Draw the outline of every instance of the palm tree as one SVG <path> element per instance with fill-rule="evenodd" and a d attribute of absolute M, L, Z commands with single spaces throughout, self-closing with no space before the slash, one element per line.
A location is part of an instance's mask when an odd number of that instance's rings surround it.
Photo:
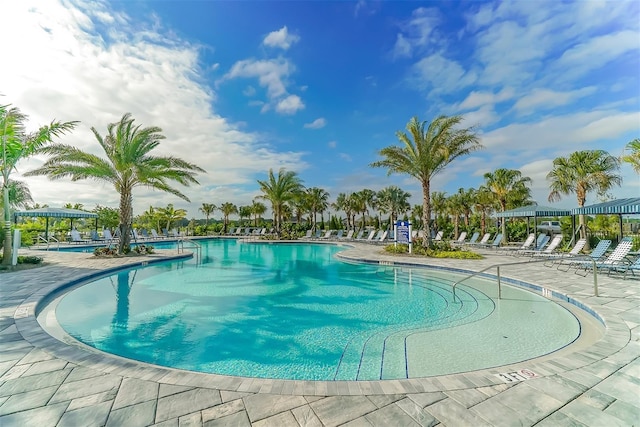
<path fill-rule="evenodd" d="M 229 222 L 229 216 L 232 214 L 236 214 L 238 213 L 238 209 L 236 205 L 227 201 L 220 206 L 220 209 L 223 215 L 224 231 L 225 235 L 227 232 L 227 230 Z"/>
<path fill-rule="evenodd" d="M 364 189 L 360 191 L 353 194 L 354 198 L 355 198 L 354 203 L 356 207 L 357 212 L 362 213 L 362 217 L 361 230 L 366 226 L 366 216 L 369 207 L 373 208 L 376 203 L 376 193 L 372 190 L 368 189 Z"/>
<path fill-rule="evenodd" d="M 9 192 L 8 197 L 8 202 L 11 208 L 16 208 L 20 207 L 27 208 L 29 204 L 34 203 L 29 189 L 27 185 L 23 182 L 9 179 L 7 187 Z M 4 208 L 4 197 L 0 201 L 0 207 Z"/>
<path fill-rule="evenodd" d="M 487 216 L 493 212 L 495 208 L 495 202 L 494 194 L 485 186 L 482 184 L 476 192 L 475 199 L 475 211 L 480 214 L 480 223 L 481 227 L 480 234 L 484 235 L 486 231 L 486 220 Z"/>
<path fill-rule="evenodd" d="M 630 164 L 633 168 L 636 173 L 640 174 L 640 139 L 637 138 L 627 144 L 625 150 L 627 149 L 632 152 L 630 154 L 621 156 L 621 160 Z"/>
<path fill-rule="evenodd" d="M 311 215 L 312 221 L 312 229 L 315 230 L 317 225 L 317 213 L 326 210 L 328 206 L 329 193 L 325 190 L 321 188 L 316 187 L 306 188 L 307 205 Z"/>
<path fill-rule="evenodd" d="M 247 218 L 251 219 L 252 212 L 251 211 L 251 207 L 249 206 L 240 206 L 238 209 L 239 220 L 241 224 L 243 219 L 243 218 Z"/>
<path fill-rule="evenodd" d="M 262 203 L 254 200 L 252 203 L 251 208 L 251 212 L 254 217 L 254 226 L 258 227 L 258 221 L 261 217 L 266 211 L 266 206 Z"/>
<path fill-rule="evenodd" d="M 287 171 L 282 167 L 278 173 L 277 178 L 274 174 L 272 169 L 269 170 L 268 178 L 266 181 L 258 180 L 259 188 L 264 194 L 257 197 L 270 201 L 272 206 L 272 210 L 274 215 L 274 223 L 277 235 L 280 235 L 285 206 L 295 198 L 296 194 L 303 190 L 302 182 L 295 172 L 291 171 Z"/>
<path fill-rule="evenodd" d="M 445 192 L 436 191 L 431 193 L 430 199 L 434 220 L 434 227 L 437 231 L 438 227 L 438 215 L 443 213 L 446 209 L 446 203 L 447 197 Z"/>
<path fill-rule="evenodd" d="M 448 212 L 450 212 L 453 218 L 454 228 L 454 238 L 457 239 L 459 235 L 460 216 L 464 209 L 464 189 L 460 188 L 458 192 L 450 196 L 446 200 L 446 208 Z"/>
<path fill-rule="evenodd" d="M 603 150 L 585 150 L 573 152 L 569 156 L 556 158 L 553 162 L 553 168 L 547 175 L 547 179 L 550 183 L 550 193 L 548 197 L 548 201 L 557 201 L 561 199 L 561 195 L 576 194 L 578 206 L 583 208 L 589 191 L 596 190 L 599 195 L 603 195 L 615 185 L 622 185 L 622 176 L 616 173 L 620 170 L 620 160 L 616 157 Z M 586 238 L 585 221 L 585 215 L 580 213 L 579 219 L 581 238 Z"/>
<path fill-rule="evenodd" d="M 440 115 L 427 126 L 427 122 L 420 122 L 416 116 L 408 122 L 406 128 L 410 135 L 400 131 L 395 134 L 402 145 L 383 148 L 378 152 L 384 159 L 370 164 L 374 167 L 384 167 L 388 169 L 388 173 L 399 173 L 411 175 L 420 182 L 423 192 L 423 225 L 424 235 L 423 246 L 430 246 L 430 222 L 431 212 L 430 194 L 431 179 L 446 168 L 453 160 L 482 148 L 477 135 L 471 128 L 455 128 L 462 120 L 461 116 L 445 117 Z"/>
<path fill-rule="evenodd" d="M 472 212 L 474 201 L 476 195 L 474 189 L 470 188 L 466 190 L 461 188 L 457 191 L 460 196 L 460 208 L 464 218 L 465 227 L 469 228 L 469 219 Z M 456 234 L 456 238 L 458 237 Z"/>
<path fill-rule="evenodd" d="M 43 126 L 33 133 L 27 133 L 25 129 L 25 123 L 28 117 L 20 112 L 18 108 L 9 108 L 9 105 L 0 106 L 0 141 L 1 145 L 0 168 L 2 175 L 3 206 L 4 216 L 4 238 L 3 265 L 10 265 L 12 257 L 11 221 L 10 176 L 15 169 L 19 161 L 38 153 L 43 147 L 52 142 L 54 138 L 59 137 L 72 130 L 76 127 L 78 121 L 66 122 L 52 121 L 49 125 Z"/>
<path fill-rule="evenodd" d="M 527 177 L 523 177 L 520 171 L 512 169 L 499 168 L 493 172 L 489 172 L 484 174 L 486 188 L 493 193 L 494 198 L 500 206 L 502 213 L 508 208 L 511 202 L 524 200 L 530 198 L 530 189 L 528 186 L 531 182 L 531 178 Z M 503 241 L 508 243 L 508 237 L 506 231 L 506 223 L 504 217 L 501 222 L 501 231 L 503 235 Z"/>
<path fill-rule="evenodd" d="M 411 196 L 410 193 L 406 192 L 398 187 L 394 186 L 389 186 L 379 191 L 377 195 L 378 203 L 378 208 L 384 213 L 389 213 L 389 225 L 392 229 L 395 218 L 400 214 L 405 213 L 410 209 L 410 205 L 408 201 Z"/>
<path fill-rule="evenodd" d="M 411 216 L 413 224 L 415 224 L 416 229 L 419 227 L 423 217 L 423 207 L 421 204 L 417 204 L 412 207 L 411 214 Z"/>
<path fill-rule="evenodd" d="M 173 204 L 168 204 L 166 208 L 156 208 L 157 213 L 161 220 L 166 222 L 166 230 L 170 230 L 172 223 L 180 221 L 186 218 L 188 212 L 184 209 L 175 209 Z"/>
<path fill-rule="evenodd" d="M 202 203 L 202 206 L 198 210 L 204 214 L 206 218 L 205 227 L 205 234 L 207 233 L 208 227 L 209 219 L 211 215 L 217 208 L 215 204 L 209 203 Z"/>
<path fill-rule="evenodd" d="M 335 202 L 330 205 L 337 211 L 344 211 L 347 218 L 347 228 L 350 229 L 350 223 L 351 207 L 349 201 L 349 196 L 345 193 L 339 193 L 337 197 Z"/>
<path fill-rule="evenodd" d="M 108 135 L 103 138 L 95 128 L 91 128 L 95 137 L 106 155 L 106 159 L 80 150 L 70 145 L 56 144 L 45 147 L 40 151 L 51 156 L 41 167 L 27 173 L 27 175 L 45 175 L 54 180 L 69 177 L 73 180 L 90 179 L 111 183 L 120 196 L 119 211 L 121 237 L 117 252 L 121 254 L 130 243 L 130 231 L 133 215 L 133 189 L 142 186 L 170 193 L 190 202 L 186 195 L 170 185 L 168 181 L 174 181 L 185 186 L 198 182 L 195 178 L 196 172 L 205 172 L 202 168 L 174 156 L 164 157 L 156 156 L 151 153 L 164 138 L 159 127 L 151 127 L 143 128 L 139 125 L 135 126 L 133 117 L 127 112 L 119 122 L 108 124 Z"/>

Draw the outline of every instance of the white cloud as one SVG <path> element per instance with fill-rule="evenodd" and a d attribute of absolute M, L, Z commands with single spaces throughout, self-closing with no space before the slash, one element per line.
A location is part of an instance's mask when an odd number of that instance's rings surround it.
<path fill-rule="evenodd" d="M 411 18 L 401 24 L 401 33 L 398 33 L 392 53 L 393 58 L 404 57 L 411 57 L 415 52 L 431 45 L 438 44 L 439 38 L 436 33 L 436 29 L 441 19 L 439 10 L 436 8 L 429 8 L 422 7 L 415 9 L 412 13 Z"/>
<path fill-rule="evenodd" d="M 250 97 L 254 96 L 256 93 L 256 89 L 252 86 L 247 86 L 243 91 L 243 95 Z"/>
<path fill-rule="evenodd" d="M 439 53 L 435 53 L 422 59 L 412 66 L 412 70 L 414 77 L 419 85 L 424 89 L 430 89 L 434 93 L 451 93 L 471 85 L 476 79 L 475 73 L 467 72 L 458 62 L 446 58 Z"/>
<path fill-rule="evenodd" d="M 592 86 L 576 90 L 563 92 L 540 88 L 533 89 L 529 94 L 520 98 L 514 105 L 514 109 L 521 113 L 529 113 L 538 112 L 569 104 L 577 99 L 590 95 L 596 92 L 596 88 Z"/>
<path fill-rule="evenodd" d="M 400 32 L 397 36 L 396 41 L 392 53 L 393 58 L 410 57 L 412 52 L 411 44 Z"/>
<path fill-rule="evenodd" d="M 147 209 L 149 204 L 187 206 L 194 215 L 201 202 L 213 202 L 207 189 L 223 186 L 241 189 L 244 185 L 255 185 L 255 176 L 273 168 L 283 167 L 298 171 L 307 167 L 300 152 L 278 152 L 263 142 L 264 137 L 243 130 L 214 111 L 211 104 L 215 94 L 201 83 L 198 48 L 166 33 L 153 33 L 148 28 L 143 35 L 137 34 L 122 14 L 110 10 L 101 3 L 88 3 L 85 9 L 63 6 L 58 2 L 0 2 L 0 15 L 13 17 L 0 27 L 0 39 L 19 39 L 21 43 L 8 43 L 3 51 L 7 57 L 22 58 L 10 67 L 0 67 L 4 103 L 11 103 L 30 116 L 29 128 L 33 128 L 55 119 L 82 121 L 81 125 L 71 134 L 63 137 L 61 141 L 98 154 L 99 146 L 89 130 L 92 125 L 104 135 L 108 124 L 119 120 L 124 112 L 131 112 L 138 125 L 161 127 L 166 138 L 157 149 L 158 155 L 177 155 L 206 169 L 208 173 L 199 175 L 200 186 L 183 187 L 175 185 L 193 200 L 191 206 L 171 195 L 140 189 L 136 191 L 134 200 L 136 211 Z M 97 203 L 117 206 L 117 195 L 112 187 L 90 182 L 50 181 L 42 177 L 22 178 L 29 185 L 35 201 L 59 206 L 62 202 L 81 203 L 90 208 Z M 109 15 L 123 26 L 110 29 L 109 37 L 95 32 L 92 17 L 99 11 L 101 22 L 109 22 Z M 23 172 L 41 164 L 42 159 L 34 158 L 19 164 L 19 171 Z M 136 22 L 136 29 L 144 25 Z"/>
<path fill-rule="evenodd" d="M 462 110 L 467 110 L 488 105 L 492 106 L 492 105 L 512 99 L 515 95 L 515 91 L 511 87 L 507 87 L 496 93 L 489 91 L 473 91 L 466 97 L 464 101 L 457 105 L 456 108 Z"/>
<path fill-rule="evenodd" d="M 319 118 L 313 121 L 314 122 L 304 124 L 304 128 L 313 129 L 318 129 L 322 128 L 326 126 L 326 119 L 322 118 Z"/>
<path fill-rule="evenodd" d="M 286 80 L 296 67 L 283 57 L 278 59 L 262 60 L 248 59 L 239 61 L 234 64 L 231 69 L 222 79 L 231 79 L 240 77 L 245 78 L 257 78 L 261 87 L 267 88 L 268 96 L 272 98 L 282 96 L 287 93 L 286 86 Z"/>
<path fill-rule="evenodd" d="M 296 112 L 305 108 L 305 106 L 300 97 L 296 95 L 290 95 L 285 98 L 278 101 L 275 107 L 275 110 L 280 113 L 288 115 L 292 115 L 296 113 Z"/>
<path fill-rule="evenodd" d="M 300 37 L 294 34 L 290 34 L 286 26 L 276 31 L 271 32 L 264 38 L 263 43 L 265 46 L 280 48 L 284 50 L 288 50 L 291 46 L 293 44 L 299 41 Z"/>
<path fill-rule="evenodd" d="M 346 153 L 339 153 L 340 160 L 341 159 L 345 161 L 350 162 L 352 161 L 352 160 L 351 156 Z"/>
<path fill-rule="evenodd" d="M 337 144 L 337 142 L 335 141 L 329 141 L 327 145 L 329 146 L 327 147 L 334 149 L 332 148 L 336 148 Z"/>

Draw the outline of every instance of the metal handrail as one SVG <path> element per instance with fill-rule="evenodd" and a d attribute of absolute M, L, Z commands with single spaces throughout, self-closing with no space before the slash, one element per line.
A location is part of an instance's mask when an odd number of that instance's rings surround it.
<path fill-rule="evenodd" d="M 48 236 L 48 239 L 46 239 L 42 236 L 38 234 L 37 242 L 41 241 L 45 243 L 46 245 L 46 249 L 48 252 L 51 241 L 57 242 L 56 243 L 56 248 L 58 251 L 60 247 L 60 243 L 58 239 L 57 239 L 53 236 Z"/>
<path fill-rule="evenodd" d="M 201 257 L 201 251 L 202 247 L 200 244 L 193 240 L 185 237 L 180 237 L 177 241 L 178 252 L 180 253 L 180 251 L 184 252 L 184 243 L 186 242 L 191 243 L 196 250 L 197 258 L 200 259 Z"/>
<path fill-rule="evenodd" d="M 498 299 L 501 299 L 501 282 L 500 267 L 532 263 L 545 262 L 549 260 L 545 258 L 538 260 L 532 260 L 507 263 L 494 264 L 476 272 L 472 273 L 460 280 L 459 280 L 452 285 L 453 299 L 455 303 L 456 297 L 455 289 L 457 285 L 473 277 L 485 272 L 490 269 L 496 268 L 497 272 L 496 271 L 498 290 Z M 598 297 L 597 267 L 596 260 L 592 260 L 593 266 L 594 295 Z"/>

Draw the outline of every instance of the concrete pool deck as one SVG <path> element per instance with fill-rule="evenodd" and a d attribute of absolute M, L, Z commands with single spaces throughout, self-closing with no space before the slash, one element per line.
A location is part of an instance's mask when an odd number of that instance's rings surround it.
<path fill-rule="evenodd" d="M 593 426 L 640 425 L 640 279 L 598 275 L 599 297 L 593 296 L 593 278 L 558 271 L 537 264 L 502 267 L 501 276 L 536 284 L 574 298 L 600 315 L 607 325 L 603 338 L 585 348 L 579 346 L 544 358 L 491 369 L 442 376 L 402 380 L 314 382 L 243 378 L 178 371 L 123 359 L 60 342 L 42 330 L 34 315 L 35 304 L 53 289 L 65 283 L 125 264 L 160 259 L 162 255 L 121 259 L 97 259 L 87 253 L 38 252 L 48 265 L 30 270 L 0 274 L 0 426 L 139 426 L 147 425 L 170 426 L 338 426 L 484 425 Z M 486 251 L 484 260 L 409 259 L 411 263 L 454 267 L 476 271 L 495 264 L 515 261 L 513 257 Z M 352 258 L 392 262 L 407 262 L 406 258 L 383 255 L 378 245 L 354 244 L 345 254 Z M 531 380 L 516 373 L 523 370 L 537 374 Z"/>

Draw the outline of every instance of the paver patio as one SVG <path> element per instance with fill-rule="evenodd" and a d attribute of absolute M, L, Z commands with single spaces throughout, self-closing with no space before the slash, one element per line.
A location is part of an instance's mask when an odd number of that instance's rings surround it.
<path fill-rule="evenodd" d="M 103 354 L 59 341 L 42 330 L 34 315 L 36 304 L 54 289 L 66 283 L 126 264 L 154 261 L 177 253 L 168 251 L 142 258 L 98 259 L 86 253 L 38 252 L 47 262 L 43 267 L 0 275 L 0 426 L 279 426 L 451 426 L 529 426 L 627 426 L 640 424 L 640 346 L 638 328 L 640 321 L 640 280 L 599 275 L 599 297 L 593 296 L 593 278 L 557 271 L 534 264 L 502 269 L 502 276 L 541 285 L 575 299 L 597 312 L 607 324 L 604 336 L 593 345 L 570 348 L 558 354 L 498 368 L 436 377 L 380 381 L 294 381 L 245 378 L 187 372 L 158 367 Z M 513 257 L 487 252 L 485 260 L 421 260 L 412 258 L 411 262 L 440 266 L 449 266 L 476 271 L 494 264 L 514 261 Z M 381 247 L 354 243 L 343 255 L 353 259 L 404 263 L 408 259 L 381 254 Z M 540 377 L 506 384 L 495 374 L 530 368 Z"/>

